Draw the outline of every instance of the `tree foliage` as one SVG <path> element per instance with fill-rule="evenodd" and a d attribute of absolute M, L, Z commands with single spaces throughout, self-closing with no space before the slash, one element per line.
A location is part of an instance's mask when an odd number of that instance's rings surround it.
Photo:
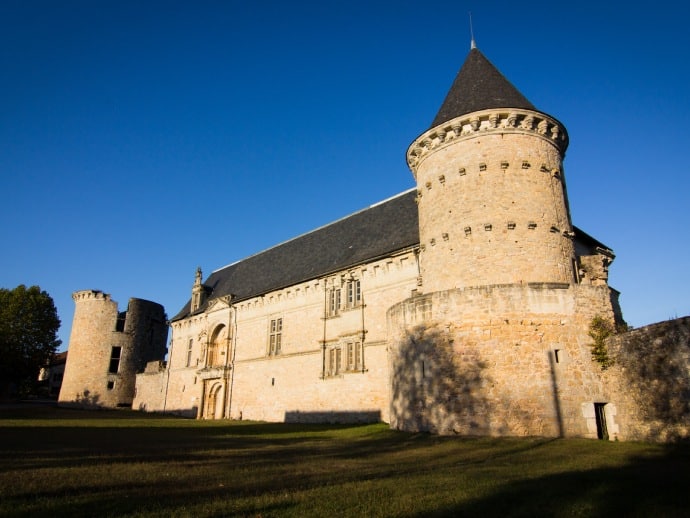
<path fill-rule="evenodd" d="M 47 364 L 61 342 L 56 336 L 60 323 L 53 300 L 48 293 L 35 286 L 28 287 L 21 285 L 11 290 L 0 288 L 0 396 L 6 396 L 15 392 L 23 392 L 29 390 L 36 382 L 40 369 Z"/>

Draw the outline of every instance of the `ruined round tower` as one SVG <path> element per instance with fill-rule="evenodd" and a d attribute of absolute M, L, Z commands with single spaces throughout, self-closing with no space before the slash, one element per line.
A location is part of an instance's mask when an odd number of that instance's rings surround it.
<path fill-rule="evenodd" d="M 574 258 L 573 233 L 566 196 L 562 162 L 568 143 L 567 131 L 559 121 L 537 110 L 476 48 L 472 48 L 430 128 L 412 143 L 407 152 L 407 162 L 417 181 L 423 290 L 427 292 L 459 287 L 538 282 L 572 282 L 574 277 Z"/>
<path fill-rule="evenodd" d="M 96 290 L 84 290 L 73 293 L 75 311 L 69 344 L 69 353 L 59 398 L 59 404 L 88 407 L 130 407 L 134 398 L 136 373 L 143 371 L 147 362 L 164 359 L 166 352 L 167 328 L 164 307 L 154 302 L 131 297 L 126 311 L 119 312 L 117 303 L 111 299 L 110 295 Z"/>

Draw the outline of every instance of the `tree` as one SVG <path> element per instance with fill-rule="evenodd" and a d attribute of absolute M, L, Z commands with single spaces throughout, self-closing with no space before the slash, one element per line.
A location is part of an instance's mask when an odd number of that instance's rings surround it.
<path fill-rule="evenodd" d="M 5 397 L 19 393 L 28 393 L 36 384 L 40 368 L 47 364 L 61 342 L 56 336 L 60 323 L 53 300 L 48 293 L 35 286 L 28 287 L 21 285 L 12 290 L 0 288 L 0 397 Z"/>

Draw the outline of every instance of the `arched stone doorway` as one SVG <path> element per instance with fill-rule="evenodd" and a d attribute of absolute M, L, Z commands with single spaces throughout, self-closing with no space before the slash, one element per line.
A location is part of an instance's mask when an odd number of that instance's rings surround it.
<path fill-rule="evenodd" d="M 223 418 L 223 406 L 224 402 L 223 391 L 223 383 L 215 383 L 210 388 L 206 401 L 205 418 L 208 419 L 219 419 Z"/>

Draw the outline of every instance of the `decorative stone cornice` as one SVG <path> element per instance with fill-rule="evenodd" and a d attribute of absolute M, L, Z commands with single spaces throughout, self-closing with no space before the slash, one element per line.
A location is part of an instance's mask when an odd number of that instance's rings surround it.
<path fill-rule="evenodd" d="M 205 367 L 197 371 L 197 374 L 201 380 L 218 379 L 227 376 L 231 370 L 231 366 L 213 366 L 211 367 Z"/>
<path fill-rule="evenodd" d="M 568 145 L 568 136 L 564 126 L 557 120 L 543 113 L 524 109 L 490 109 L 471 113 L 448 121 L 425 132 L 410 145 L 407 152 L 407 164 L 414 174 L 418 166 L 431 151 L 440 149 L 458 141 L 479 137 L 490 133 L 509 134 L 528 134 L 542 138 L 557 147 L 564 155 Z"/>

